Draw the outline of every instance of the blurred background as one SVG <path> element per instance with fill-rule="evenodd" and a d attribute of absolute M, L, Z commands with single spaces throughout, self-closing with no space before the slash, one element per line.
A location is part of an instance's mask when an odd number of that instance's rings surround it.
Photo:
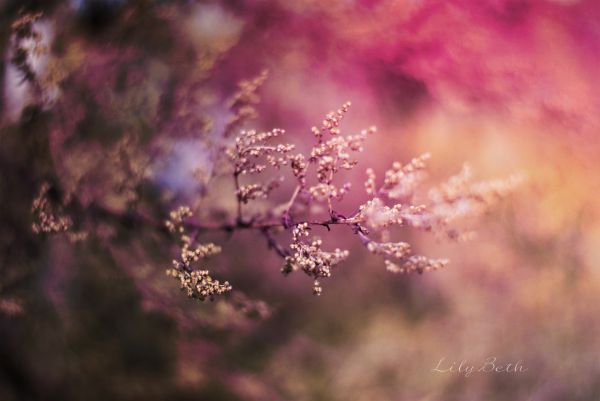
<path fill-rule="evenodd" d="M 331 0 L 164 1 L 154 0 L 0 1 L 0 400 L 498 400 L 600 400 L 600 163 L 600 3 L 593 0 Z M 480 179 L 504 177 L 517 171 L 526 174 L 527 182 L 510 198 L 476 224 L 477 239 L 466 243 L 450 243 L 417 233 L 403 233 L 420 253 L 452 260 L 448 269 L 424 275 L 392 275 L 342 227 L 324 236 L 330 246 L 344 244 L 352 255 L 326 283 L 322 297 L 312 297 L 310 279 L 300 274 L 282 277 L 279 258 L 267 249 L 264 239 L 250 233 L 206 237 L 223 245 L 224 252 L 211 261 L 216 276 L 231 281 L 237 295 L 204 304 L 185 297 L 164 273 L 176 251 L 162 235 L 143 228 L 127 215 L 132 206 L 163 218 L 172 206 L 195 201 L 200 193 L 224 207 L 235 200 L 224 189 L 205 184 L 194 171 L 210 169 L 207 155 L 230 115 L 226 103 L 241 81 L 269 69 L 252 126 L 258 129 L 284 128 L 291 143 L 310 144 L 310 128 L 348 99 L 353 103 L 342 130 L 349 133 L 375 124 L 379 130 L 368 142 L 357 169 L 349 175 L 359 194 L 366 166 L 382 173 L 394 160 L 405 162 L 424 152 L 431 152 L 430 179 L 435 183 L 459 171 L 463 162 L 469 162 Z M 84 222 L 73 221 L 82 238 L 33 235 L 31 204 L 44 180 L 62 189 L 54 197 L 77 195 L 83 211 L 104 204 L 124 217 L 110 220 L 90 213 Z M 490 356 L 499 366 L 520 361 L 523 372 L 438 372 L 456 363 L 481 367 Z M 41 12 L 32 24 L 36 37 L 18 31 L 15 20 Z M 135 171 L 133 183 L 123 169 Z"/>

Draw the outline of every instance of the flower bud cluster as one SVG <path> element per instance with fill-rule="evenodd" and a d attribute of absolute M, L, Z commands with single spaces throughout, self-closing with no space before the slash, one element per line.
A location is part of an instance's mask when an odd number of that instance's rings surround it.
<path fill-rule="evenodd" d="M 307 161 L 303 154 L 299 153 L 297 154 L 291 155 L 288 157 L 291 169 L 293 174 L 296 178 L 301 186 L 304 187 L 306 184 L 306 172 L 308 165 Z"/>
<path fill-rule="evenodd" d="M 204 301 L 208 299 L 212 301 L 216 295 L 222 295 L 232 290 L 232 286 L 226 280 L 223 284 L 212 278 L 207 270 L 197 270 L 189 272 L 185 270 L 174 269 L 167 270 L 167 275 L 175 278 L 180 281 L 181 289 L 186 293 L 188 297 Z"/>
<path fill-rule="evenodd" d="M 514 175 L 504 179 L 492 180 L 472 183 L 472 172 L 469 165 L 465 164 L 460 172 L 456 175 L 451 177 L 444 183 L 434 188 L 429 191 L 429 198 L 432 204 L 431 209 L 432 213 L 435 217 L 436 222 L 443 225 L 460 218 L 469 217 L 473 217 L 484 213 L 499 201 L 514 191 L 517 186 L 522 182 L 523 178 L 519 175 Z"/>
<path fill-rule="evenodd" d="M 273 179 L 265 183 L 256 183 L 240 185 L 236 177 L 242 175 L 257 174 L 263 172 L 269 166 L 279 169 L 289 164 L 293 157 L 289 154 L 294 149 L 294 145 L 288 144 L 269 144 L 272 140 L 281 136 L 286 131 L 279 129 L 274 129 L 267 132 L 258 132 L 253 130 L 247 131 L 243 131 L 235 138 L 235 145 L 227 151 L 230 160 L 233 165 L 234 169 L 233 173 L 236 178 L 236 193 L 237 198 L 240 203 L 246 203 L 250 200 L 261 198 L 267 198 L 272 190 L 278 187 L 280 182 L 284 178 Z"/>
<path fill-rule="evenodd" d="M 258 76 L 250 80 L 244 80 L 238 83 L 238 90 L 229 101 L 228 105 L 233 114 L 227 123 L 224 130 L 224 136 L 229 137 L 240 127 L 246 122 L 257 117 L 258 113 L 255 106 L 260 102 L 260 97 L 258 93 L 259 88 L 264 84 L 268 76 L 267 70 L 261 72 Z"/>
<path fill-rule="evenodd" d="M 355 219 L 355 220 L 368 226 L 376 230 L 386 228 L 394 224 L 399 225 L 403 224 L 402 215 L 402 205 L 398 204 L 391 207 L 387 206 L 380 198 L 374 198 L 359 207 L 359 212 Z"/>
<path fill-rule="evenodd" d="M 351 170 L 358 162 L 352 158 L 351 152 L 362 152 L 364 142 L 368 136 L 376 132 L 376 128 L 372 127 L 354 135 L 342 136 L 339 127 L 344 115 L 349 109 L 351 103 L 347 102 L 339 110 L 328 114 L 322 124 L 321 128 L 313 127 L 312 131 L 319 142 L 311 150 L 309 159 L 310 163 L 316 164 L 316 178 L 318 183 L 307 190 L 314 199 L 320 201 L 327 200 L 331 206 L 331 199 L 339 199 L 349 190 L 350 185 L 346 184 L 341 188 L 337 188 L 333 183 L 334 176 L 341 170 Z M 330 139 L 325 139 L 324 134 L 330 134 Z"/>
<path fill-rule="evenodd" d="M 367 179 L 364 184 L 365 191 L 368 195 L 375 196 L 377 192 L 376 183 L 376 176 L 374 170 L 370 168 L 366 169 Z"/>
<path fill-rule="evenodd" d="M 62 215 L 62 209 L 59 205 L 55 205 L 50 199 L 48 195 L 50 187 L 48 183 L 43 183 L 37 196 L 33 201 L 31 210 L 34 220 L 32 227 L 33 232 L 37 234 L 45 233 L 50 234 L 62 233 L 68 231 L 72 226 L 72 220 L 67 216 Z"/>
<path fill-rule="evenodd" d="M 438 270 L 447 266 L 449 262 L 447 259 L 431 259 L 421 255 L 413 255 L 405 259 L 402 264 L 398 264 L 386 259 L 385 264 L 387 270 L 394 273 L 406 274 L 416 272 L 420 274 L 431 271 Z"/>
<path fill-rule="evenodd" d="M 319 238 L 310 238 L 308 223 L 300 223 L 292 231 L 292 242 L 290 246 L 293 252 L 293 255 L 286 257 L 284 266 L 282 270 L 285 274 L 298 270 L 302 270 L 306 274 L 314 279 L 313 291 L 315 295 L 319 295 L 323 292 L 318 278 L 326 278 L 330 277 L 332 268 L 347 258 L 350 253 L 346 250 L 335 249 L 332 253 L 321 250 L 322 242 Z"/>
<path fill-rule="evenodd" d="M 287 155 L 294 149 L 294 145 L 288 144 L 282 144 L 272 145 L 267 142 L 273 139 L 279 137 L 286 132 L 281 129 L 274 129 L 267 132 L 258 132 L 253 130 L 247 131 L 243 131 L 235 138 L 235 146 L 229 149 L 227 153 L 234 167 L 234 174 L 239 175 L 254 174 L 259 173 L 265 170 L 268 165 L 258 162 L 262 158 L 266 159 L 267 164 L 279 169 L 283 166 L 287 165 L 289 161 Z"/>
<path fill-rule="evenodd" d="M 401 259 L 407 257 L 411 252 L 411 248 L 409 244 L 405 242 L 389 242 L 379 243 L 374 241 L 370 241 L 367 245 L 367 249 L 374 254 Z"/>
<path fill-rule="evenodd" d="M 404 165 L 396 161 L 392 164 L 392 168 L 386 171 L 383 184 L 379 190 L 379 194 L 384 194 L 391 199 L 411 199 L 415 191 L 425 176 L 426 162 L 430 157 L 430 153 L 426 153 L 416 158 L 413 158 L 408 164 Z M 370 181 L 374 181 L 374 174 L 367 172 L 368 178 L 365 187 Z"/>
<path fill-rule="evenodd" d="M 384 262 L 387 270 L 393 273 L 409 273 L 416 272 L 421 273 L 439 269 L 448 265 L 448 260 L 444 259 L 432 259 L 419 255 L 413 255 L 410 244 L 403 242 L 377 242 L 369 239 L 363 235 L 364 241 L 369 252 L 384 257 Z"/>
<path fill-rule="evenodd" d="M 351 187 L 351 183 L 345 183 L 339 188 L 334 185 L 321 183 L 314 186 L 311 186 L 308 190 L 310 194 L 312 199 L 319 201 L 326 201 L 329 199 L 342 200 L 345 194 L 349 192 Z"/>
<path fill-rule="evenodd" d="M 315 126 L 311 128 L 311 131 L 316 138 L 321 142 L 322 138 L 325 133 L 329 133 L 330 135 L 335 136 L 341 134 L 339 129 L 340 123 L 344 116 L 349 110 L 351 103 L 346 101 L 338 111 L 328 113 L 319 128 Z"/>
<path fill-rule="evenodd" d="M 178 209 L 171 211 L 169 215 L 169 219 L 165 222 L 165 226 L 166 226 L 170 233 L 177 234 L 183 236 L 185 233 L 185 229 L 184 224 L 186 219 L 192 216 L 192 210 L 187 206 L 180 206 Z"/>
<path fill-rule="evenodd" d="M 230 291 L 232 288 L 228 281 L 221 283 L 211 277 L 208 270 L 194 270 L 193 264 L 203 259 L 221 252 L 221 248 L 213 243 L 200 244 L 194 246 L 192 238 L 188 234 L 185 225 L 186 219 L 192 216 L 191 208 L 183 206 L 171 212 L 169 218 L 165 223 L 169 232 L 179 235 L 179 237 L 182 243 L 181 247 L 180 258 L 172 261 L 172 268 L 166 270 L 167 275 L 175 278 L 179 280 L 182 290 L 190 297 L 203 301 L 207 299 L 213 300 L 215 295 L 220 295 Z"/>
<path fill-rule="evenodd" d="M 272 180 L 266 183 L 254 184 L 249 184 L 240 186 L 236 193 L 239 200 L 244 204 L 251 200 L 258 199 L 265 199 L 269 196 L 270 192 L 279 186 L 280 180 Z"/>
<path fill-rule="evenodd" d="M 460 173 L 452 177 L 448 181 L 429 191 L 429 203 L 425 205 L 412 205 L 411 201 L 419 184 L 423 178 L 429 154 L 424 154 L 405 165 L 395 162 L 390 170 L 386 172 L 382 186 L 377 189 L 375 172 L 368 168 L 365 184 L 366 193 L 375 197 L 360 206 L 358 213 L 347 220 L 358 227 L 364 227 L 389 234 L 388 228 L 392 225 L 418 228 L 422 230 L 445 234 L 452 239 L 466 239 L 473 236 L 472 232 L 463 233 L 456 227 L 448 227 L 449 223 L 458 218 L 476 216 L 487 210 L 496 202 L 510 194 L 520 184 L 521 178 L 517 175 L 504 180 L 494 180 L 471 184 L 472 175 L 469 166 L 465 165 Z M 376 242 L 367 237 L 362 228 L 359 232 L 363 243 L 371 253 L 384 257 L 387 270 L 396 273 L 424 272 L 439 269 L 447 265 L 447 259 L 432 259 L 418 255 L 413 255 L 409 244 L 402 242 Z M 387 207 L 382 197 L 389 199 L 404 199 L 408 205 L 398 203 Z"/>

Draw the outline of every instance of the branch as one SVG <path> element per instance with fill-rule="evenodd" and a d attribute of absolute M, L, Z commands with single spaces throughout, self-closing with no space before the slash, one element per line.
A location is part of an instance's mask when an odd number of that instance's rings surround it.
<path fill-rule="evenodd" d="M 290 256 L 290 255 L 289 251 L 280 245 L 273 236 L 269 228 L 265 228 L 261 230 L 261 231 L 267 240 L 267 242 L 269 249 L 273 249 L 279 256 L 285 259 L 286 257 Z"/>

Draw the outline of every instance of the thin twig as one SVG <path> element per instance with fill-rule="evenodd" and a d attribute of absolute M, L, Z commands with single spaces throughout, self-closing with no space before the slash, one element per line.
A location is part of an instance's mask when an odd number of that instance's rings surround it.
<path fill-rule="evenodd" d="M 236 194 L 237 204 L 237 215 L 236 220 L 238 221 L 242 221 L 242 205 L 240 188 L 239 179 L 239 174 L 236 170 L 233 175 L 234 177 L 234 181 Z"/>
<path fill-rule="evenodd" d="M 267 240 L 267 242 L 269 249 L 273 249 L 279 256 L 285 259 L 285 258 L 289 256 L 289 251 L 280 245 L 273 236 L 269 228 L 266 228 L 261 230 L 262 234 L 264 235 Z"/>

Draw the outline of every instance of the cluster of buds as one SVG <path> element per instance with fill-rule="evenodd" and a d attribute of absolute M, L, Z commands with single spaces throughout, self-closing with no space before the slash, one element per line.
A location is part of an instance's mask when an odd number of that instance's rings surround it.
<path fill-rule="evenodd" d="M 345 183 L 339 188 L 332 184 L 328 184 L 320 183 L 309 188 L 308 191 L 312 199 L 319 201 L 326 201 L 330 199 L 342 200 L 345 194 L 349 192 L 351 188 L 351 183 Z"/>
<path fill-rule="evenodd" d="M 368 251 L 376 255 L 384 257 L 385 268 L 392 273 L 411 273 L 415 272 L 420 273 L 439 269 L 448 265 L 448 260 L 444 259 L 431 259 L 421 255 L 416 255 L 412 254 L 411 245 L 405 242 L 377 242 L 370 239 L 363 234 L 359 232 L 362 241 L 366 246 Z"/>
<path fill-rule="evenodd" d="M 244 204 L 251 200 L 258 199 L 266 199 L 273 190 L 279 186 L 279 180 L 271 180 L 266 183 L 241 185 L 236 191 L 237 198 Z"/>
<path fill-rule="evenodd" d="M 243 185 L 239 184 L 238 177 L 242 175 L 258 174 L 264 171 L 268 165 L 277 169 L 289 164 L 290 160 L 290 152 L 294 149 L 294 145 L 288 144 L 271 144 L 272 140 L 281 136 L 286 131 L 279 129 L 274 129 L 267 132 L 258 132 L 253 130 L 247 131 L 243 131 L 236 137 L 234 146 L 227 150 L 227 154 L 232 164 L 234 169 L 233 173 L 236 180 L 236 195 L 239 202 L 246 203 L 250 200 L 261 198 L 267 198 L 271 191 L 279 186 L 279 182 L 284 178 L 273 179 L 265 183 L 255 183 Z"/>
<path fill-rule="evenodd" d="M 349 110 L 351 103 L 347 102 L 342 105 L 342 107 L 336 111 L 328 113 L 322 123 L 320 128 L 315 126 L 311 128 L 311 131 L 316 138 L 321 142 L 324 134 L 328 133 L 333 136 L 339 135 L 340 131 L 339 127 L 342 120 L 344 116 Z"/>
<path fill-rule="evenodd" d="M 411 248 L 409 244 L 405 242 L 388 242 L 380 243 L 373 241 L 369 241 L 367 244 L 367 248 L 371 253 L 395 258 L 400 259 L 404 258 L 411 253 Z"/>
<path fill-rule="evenodd" d="M 288 144 L 278 144 L 276 145 L 268 143 L 273 139 L 281 136 L 286 132 L 281 129 L 274 129 L 267 132 L 258 132 L 254 130 L 243 131 L 235 138 L 235 146 L 229 149 L 227 153 L 234 167 L 234 174 L 238 175 L 253 174 L 262 172 L 267 166 L 258 162 L 263 158 L 271 167 L 280 168 L 288 164 L 288 159 L 287 155 L 294 149 L 294 145 Z"/>
<path fill-rule="evenodd" d="M 347 102 L 338 110 L 327 115 L 320 128 L 313 127 L 312 131 L 318 141 L 310 153 L 309 162 L 316 164 L 316 172 L 317 184 L 307 190 L 314 199 L 320 201 L 327 200 L 331 213 L 331 200 L 335 199 L 339 200 L 350 188 L 350 184 L 344 184 L 340 189 L 333 184 L 334 175 L 342 169 L 350 171 L 358 162 L 351 157 L 351 152 L 362 152 L 363 144 L 367 137 L 377 131 L 374 126 L 355 135 L 341 136 L 339 127 L 344 115 L 349 109 L 351 103 Z M 302 185 L 305 181 L 305 173 L 299 175 L 295 170 L 295 176 L 300 178 Z M 329 133 L 330 139 L 325 139 L 325 133 Z"/>
<path fill-rule="evenodd" d="M 451 177 L 444 183 L 434 188 L 429 191 L 429 198 L 432 204 L 431 209 L 432 213 L 435 217 L 436 222 L 443 225 L 460 218 L 480 215 L 490 209 L 495 203 L 504 198 L 514 190 L 523 180 L 522 176 L 518 175 L 514 175 L 502 180 L 494 180 L 472 183 L 472 172 L 469 165 L 465 164 L 460 172 L 456 175 Z"/>
<path fill-rule="evenodd" d="M 207 270 L 194 270 L 196 271 L 179 270 L 174 268 L 167 270 L 167 275 L 175 278 L 180 281 L 181 289 L 186 293 L 188 297 L 204 301 L 208 299 L 212 301 L 216 295 L 222 295 L 232 290 L 231 285 L 226 281 L 222 283 L 212 278 Z"/>
<path fill-rule="evenodd" d="M 374 170 L 370 168 L 366 169 L 367 179 L 364 184 L 365 192 L 368 194 L 366 195 L 375 196 L 377 192 L 376 183 L 376 176 Z"/>
<path fill-rule="evenodd" d="M 399 225 L 403 223 L 402 214 L 402 204 L 397 204 L 391 207 L 387 206 L 380 198 L 374 198 L 359 207 L 359 212 L 357 216 L 356 215 L 353 221 L 364 224 L 374 229 L 379 229 L 386 228 L 394 224 Z"/>
<path fill-rule="evenodd" d="M 388 227 L 395 225 L 442 233 L 453 239 L 471 238 L 472 232 L 461 233 L 457 228 L 448 228 L 449 223 L 458 218 L 476 216 L 489 209 L 491 205 L 511 193 L 521 181 L 520 176 L 513 176 L 508 179 L 471 183 L 471 169 L 466 165 L 460 173 L 452 177 L 445 183 L 429 191 L 429 205 L 410 205 L 418 185 L 424 179 L 426 164 L 429 154 L 425 154 L 404 165 L 396 161 L 385 174 L 384 182 L 379 189 L 376 184 L 376 176 L 372 169 L 368 169 L 365 187 L 366 193 L 375 197 L 361 205 L 357 214 L 345 220 L 361 228 L 365 227 L 386 232 Z M 409 244 L 402 242 L 376 242 L 365 236 L 366 230 L 362 229 L 358 233 L 363 243 L 371 253 L 384 257 L 387 270 L 396 273 L 424 272 L 439 269 L 447 265 L 447 259 L 431 259 L 424 256 L 413 255 Z M 408 204 L 395 203 L 391 206 L 386 205 L 384 199 L 404 199 Z"/>
<path fill-rule="evenodd" d="M 412 255 L 405 259 L 402 264 L 393 262 L 388 259 L 385 260 L 385 264 L 387 271 L 394 273 L 404 274 L 416 272 L 420 274 L 431 271 L 438 270 L 445 267 L 450 262 L 446 259 L 431 259 L 421 255 Z"/>
<path fill-rule="evenodd" d="M 187 232 L 185 225 L 187 219 L 192 216 L 191 209 L 185 205 L 171 212 L 169 218 L 165 223 L 168 230 L 172 233 L 178 235 L 182 243 L 181 247 L 180 258 L 172 261 L 172 268 L 166 270 L 167 275 L 175 278 L 179 280 L 182 290 L 190 297 L 203 301 L 207 299 L 213 300 L 215 295 L 220 295 L 230 291 L 232 288 L 228 281 L 221 283 L 211 277 L 208 270 L 194 270 L 193 264 L 203 259 L 221 252 L 221 248 L 212 243 L 193 245 L 193 240 Z"/>
<path fill-rule="evenodd" d="M 317 178 L 319 182 L 327 182 L 331 180 L 331 176 L 341 169 L 350 170 L 357 164 L 356 160 L 352 160 L 350 152 L 361 152 L 363 149 L 363 144 L 368 136 L 376 132 L 375 126 L 367 130 L 362 130 L 359 134 L 344 136 L 336 136 L 324 141 L 319 142 L 311 151 L 310 158 L 311 162 L 317 163 Z"/>
<path fill-rule="evenodd" d="M 468 236 L 457 234 L 457 230 L 445 228 L 449 223 L 460 218 L 478 216 L 491 208 L 494 204 L 512 193 L 522 180 L 521 175 L 514 175 L 502 180 L 495 180 L 471 183 L 472 175 L 469 165 L 465 165 L 457 175 L 451 177 L 444 183 L 431 189 L 428 194 L 429 201 L 427 205 L 404 205 L 396 204 L 391 207 L 386 206 L 380 198 L 375 198 L 361 206 L 359 215 L 360 221 L 365 222 L 373 228 L 384 228 L 393 224 L 409 226 L 429 231 L 446 232 L 450 238 L 464 238 Z M 371 195 L 378 194 L 389 199 L 403 199 L 410 202 L 418 185 L 423 179 L 425 175 L 426 160 L 431 156 L 424 154 L 405 165 L 395 162 L 390 170 L 386 172 L 384 182 L 380 188 L 376 187 L 374 171 L 367 169 L 367 178 L 365 185 L 366 192 Z"/>
<path fill-rule="evenodd" d="M 319 279 L 330 277 L 332 268 L 347 258 L 350 253 L 346 250 L 335 249 L 332 253 L 321 250 L 322 242 L 319 238 L 309 238 L 310 236 L 308 223 L 297 224 L 292 231 L 292 242 L 290 246 L 294 254 L 286 257 L 282 271 L 287 274 L 297 270 L 301 270 L 306 274 L 314 279 L 313 291 L 316 295 L 320 295 L 322 291 Z"/>
<path fill-rule="evenodd" d="M 31 209 L 34 220 L 32 227 L 33 232 L 37 234 L 45 233 L 48 234 L 54 234 L 68 231 L 72 227 L 72 222 L 70 218 L 62 215 L 61 207 L 55 204 L 49 197 L 49 193 L 50 187 L 48 183 L 43 183 L 40 188 L 40 191 L 35 199 L 33 200 Z"/>
<path fill-rule="evenodd" d="M 173 263 L 175 269 L 182 270 L 190 270 L 192 263 L 196 262 L 200 260 L 200 258 L 206 258 L 213 255 L 217 254 L 221 252 L 221 248 L 213 243 L 201 244 L 195 247 L 191 246 L 190 242 L 185 242 L 182 247 L 181 250 L 180 260 L 174 260 Z M 190 241 L 188 236 L 185 241 Z"/>
<path fill-rule="evenodd" d="M 306 159 L 303 154 L 299 153 L 299 154 L 290 155 L 288 158 L 291 169 L 293 174 L 298 181 L 300 187 L 304 187 L 306 184 L 306 173 L 308 166 Z"/>
<path fill-rule="evenodd" d="M 258 93 L 259 88 L 263 85 L 268 76 L 267 70 L 261 72 L 258 76 L 250 80 L 241 81 L 238 85 L 238 90 L 229 101 L 228 105 L 233 114 L 225 126 L 224 135 L 228 137 L 247 121 L 256 118 L 258 114 L 255 106 L 260 102 L 260 97 Z"/>
<path fill-rule="evenodd" d="M 171 211 L 169 215 L 169 219 L 164 223 L 170 233 L 177 234 L 181 236 L 185 236 L 185 220 L 193 215 L 191 209 L 187 206 L 180 206 L 178 209 Z M 187 242 L 186 240 L 182 242 Z"/>
<path fill-rule="evenodd" d="M 396 161 L 392 164 L 392 168 L 386 171 L 383 184 L 379 190 L 379 194 L 385 195 L 391 199 L 411 199 L 415 191 L 425 176 L 426 161 L 430 158 L 430 154 L 426 153 L 416 158 L 413 158 L 410 162 L 404 165 Z M 374 191 L 374 186 L 375 176 L 372 170 L 367 172 L 368 177 L 365 186 Z"/>
<path fill-rule="evenodd" d="M 410 205 L 395 204 L 391 207 L 386 205 L 381 198 L 374 198 L 359 207 L 359 213 L 349 221 L 363 224 L 373 229 L 378 230 L 387 228 L 393 225 L 399 225 L 410 226 L 416 228 L 428 229 L 431 218 L 428 213 L 425 205 Z"/>

